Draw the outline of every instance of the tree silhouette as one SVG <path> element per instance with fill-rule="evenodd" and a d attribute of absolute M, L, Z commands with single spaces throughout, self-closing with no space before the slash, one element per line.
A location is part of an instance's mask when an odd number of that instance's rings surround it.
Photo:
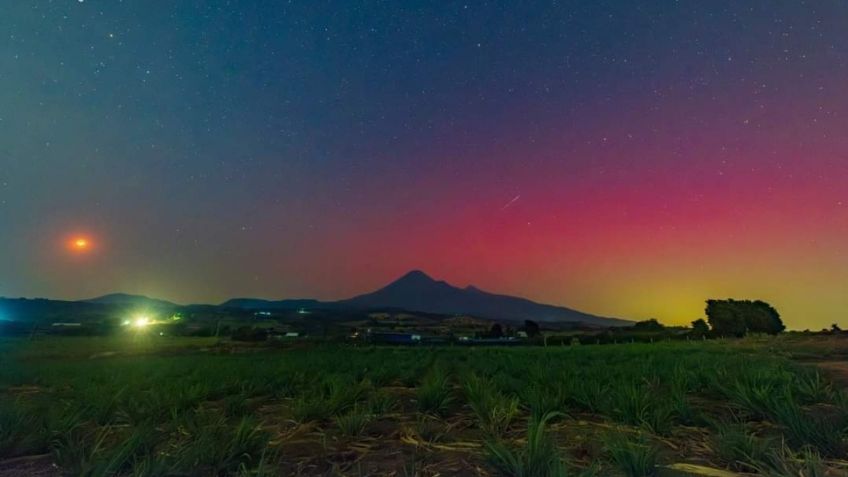
<path fill-rule="evenodd" d="M 539 326 L 536 322 L 529 320 L 525 320 L 524 325 L 525 332 L 527 333 L 527 336 L 531 338 L 540 335 L 540 330 Z"/>
<path fill-rule="evenodd" d="M 666 328 L 655 319 L 650 319 L 648 320 L 640 321 L 634 324 L 632 328 L 635 331 L 661 331 Z"/>
<path fill-rule="evenodd" d="M 709 325 L 707 323 L 703 318 L 699 318 L 692 322 L 692 335 L 698 337 L 702 337 L 708 335 L 710 331 Z"/>
<path fill-rule="evenodd" d="M 749 332 L 764 333 L 775 335 L 781 332 L 785 329 L 778 312 L 769 304 L 760 300 L 755 301 L 727 299 L 728 300 L 707 300 L 706 314 L 712 331 L 718 336 L 725 336 L 740 337 Z"/>

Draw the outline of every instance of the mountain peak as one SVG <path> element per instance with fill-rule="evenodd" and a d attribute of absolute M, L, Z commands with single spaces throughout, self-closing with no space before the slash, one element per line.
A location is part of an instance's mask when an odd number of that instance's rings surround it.
<path fill-rule="evenodd" d="M 335 302 L 336 306 L 359 308 L 395 308 L 420 312 L 455 315 L 460 314 L 506 321 L 520 321 L 529 319 L 542 322 L 574 322 L 604 326 L 618 326 L 627 324 L 626 321 L 592 315 L 568 308 L 537 303 L 523 298 L 489 293 L 472 286 L 458 288 L 444 281 L 434 279 L 420 270 L 412 270 L 388 285 L 376 291 L 348 299 Z"/>
<path fill-rule="evenodd" d="M 436 281 L 431 277 L 421 270 L 416 269 L 408 272 L 398 279 L 392 283 L 431 283 Z"/>

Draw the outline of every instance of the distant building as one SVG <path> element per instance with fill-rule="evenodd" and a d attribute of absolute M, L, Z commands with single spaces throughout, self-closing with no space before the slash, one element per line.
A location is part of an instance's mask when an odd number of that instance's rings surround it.
<path fill-rule="evenodd" d="M 368 340 L 374 343 L 389 344 L 419 344 L 422 338 L 420 334 L 402 333 L 378 332 L 372 332 L 367 335 Z"/>
<path fill-rule="evenodd" d="M 446 345 L 451 343 L 450 338 L 443 336 L 431 336 L 427 337 L 421 337 L 421 344 L 432 345 Z"/>
<path fill-rule="evenodd" d="M 510 346 L 521 345 L 523 341 L 514 337 L 502 337 L 500 338 L 472 338 L 464 340 L 460 339 L 459 343 L 465 345 L 490 346 Z"/>
<path fill-rule="evenodd" d="M 91 331 L 89 327 L 79 322 L 54 322 L 45 332 L 50 334 L 65 335 L 71 335 L 76 336 L 83 335 Z"/>
<path fill-rule="evenodd" d="M 269 337 L 270 338 L 279 340 L 284 339 L 291 339 L 300 338 L 304 336 L 299 332 L 284 328 L 272 328 L 274 327 L 266 329 Z"/>

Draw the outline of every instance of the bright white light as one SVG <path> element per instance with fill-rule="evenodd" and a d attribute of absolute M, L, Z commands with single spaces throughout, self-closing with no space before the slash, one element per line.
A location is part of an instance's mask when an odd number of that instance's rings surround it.
<path fill-rule="evenodd" d="M 144 316 L 140 316 L 138 317 L 137 317 L 133 320 L 132 325 L 137 328 L 143 328 L 149 325 L 150 324 L 150 320 L 148 317 Z"/>

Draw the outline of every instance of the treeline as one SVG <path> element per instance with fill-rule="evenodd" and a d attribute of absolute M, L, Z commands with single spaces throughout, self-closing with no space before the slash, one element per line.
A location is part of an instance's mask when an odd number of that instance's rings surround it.
<path fill-rule="evenodd" d="M 699 318 L 691 323 L 691 328 L 677 327 L 666 327 L 655 319 L 640 321 L 630 327 L 612 328 L 598 333 L 569 336 L 551 336 L 545 340 L 548 345 L 569 344 L 608 344 L 632 342 L 649 342 L 671 340 L 683 340 L 734 337 L 743 337 L 749 334 L 761 334 L 776 335 L 784 331 L 785 327 L 776 309 L 768 303 L 761 301 L 727 299 L 723 300 L 709 299 L 706 303 L 705 312 L 707 319 Z M 834 330 L 839 329 L 834 324 Z"/>
<path fill-rule="evenodd" d="M 707 319 L 700 318 L 693 321 L 689 330 L 683 333 L 676 334 L 686 338 L 704 338 L 743 337 L 749 334 L 763 334 L 776 335 L 784 331 L 785 327 L 776 308 L 761 300 L 709 299 L 706 303 L 705 314 Z M 652 331 L 659 332 L 667 329 L 654 319 L 636 323 L 630 330 L 646 332 Z"/>

